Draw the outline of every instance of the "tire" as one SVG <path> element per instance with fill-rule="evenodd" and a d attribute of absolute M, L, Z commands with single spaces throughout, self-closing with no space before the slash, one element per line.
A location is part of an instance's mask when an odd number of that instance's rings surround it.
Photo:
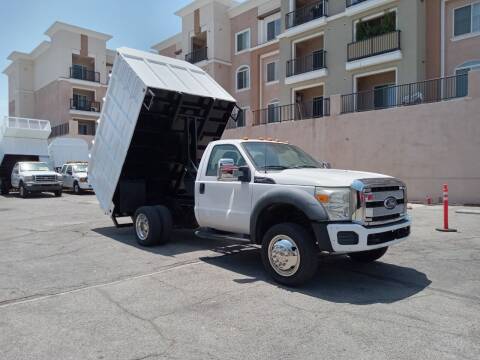
<path fill-rule="evenodd" d="M 135 233 L 137 240 L 138 244 L 146 247 L 155 245 L 159 243 L 162 237 L 162 225 L 160 217 L 158 212 L 155 207 L 149 206 L 144 206 L 137 209 L 134 216 L 134 225 Z"/>
<path fill-rule="evenodd" d="M 308 230 L 301 226 L 293 223 L 283 223 L 272 226 L 266 233 L 263 238 L 261 251 L 262 261 L 266 270 L 269 274 L 276 282 L 289 286 L 295 287 L 306 283 L 315 275 L 318 265 L 318 249 L 312 236 Z M 286 250 L 291 255 L 293 250 L 294 256 L 285 257 Z"/>
<path fill-rule="evenodd" d="M 23 183 L 20 183 L 19 188 L 19 196 L 22 198 L 26 198 L 28 196 L 28 192 Z"/>
<path fill-rule="evenodd" d="M 8 195 L 9 191 L 9 187 L 6 181 L 2 180 L 0 180 L 0 194 L 3 195 Z"/>
<path fill-rule="evenodd" d="M 160 244 L 164 244 L 170 241 L 173 226 L 173 222 L 171 213 L 169 209 L 165 206 L 161 205 L 158 205 L 154 207 L 158 214 L 160 218 L 162 229 L 161 236 L 158 243 Z"/>
<path fill-rule="evenodd" d="M 383 256 L 387 251 L 388 247 L 384 247 L 382 248 L 374 249 L 372 250 L 359 252 L 351 253 L 348 254 L 348 255 L 352 261 L 363 263 L 368 263 L 373 262 L 377 260 Z"/>
<path fill-rule="evenodd" d="M 62 191 L 61 189 L 59 190 L 54 191 L 55 198 L 56 197 L 61 197 L 62 195 Z"/>
<path fill-rule="evenodd" d="M 80 187 L 78 183 L 78 182 L 75 181 L 73 185 L 73 192 L 77 195 L 81 194 L 81 192 L 82 192 Z"/>

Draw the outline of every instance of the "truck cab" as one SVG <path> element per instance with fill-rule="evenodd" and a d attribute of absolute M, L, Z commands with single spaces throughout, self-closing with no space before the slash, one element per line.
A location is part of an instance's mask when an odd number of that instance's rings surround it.
<path fill-rule="evenodd" d="M 262 246 L 262 256 L 266 269 L 277 281 L 292 285 L 304 282 L 311 276 L 310 266 L 316 267 L 318 251 L 349 254 L 352 259 L 366 262 L 376 260 L 385 254 L 388 247 L 406 239 L 410 232 L 410 220 L 407 214 L 406 185 L 399 180 L 382 174 L 325 168 L 324 163 L 318 161 L 297 147 L 286 143 L 260 140 L 223 140 L 210 143 L 205 152 L 198 170 L 195 188 L 195 214 L 203 236 L 240 236 Z M 307 262 L 304 269 L 301 259 Z"/>
<path fill-rule="evenodd" d="M 63 187 L 67 189 L 72 190 L 75 194 L 79 194 L 83 192 L 83 191 L 92 190 L 92 186 L 88 181 L 88 162 L 70 162 L 63 165 L 61 169 L 61 173 L 63 178 Z"/>
<path fill-rule="evenodd" d="M 62 194 L 62 176 L 54 171 L 50 170 L 48 166 L 45 162 L 38 162 L 34 161 L 30 162 L 25 161 L 23 162 L 19 162 L 14 165 L 11 176 L 11 187 L 18 189 L 20 197 L 24 198 L 33 193 L 48 192 L 52 192 L 56 197 L 60 197 Z"/>

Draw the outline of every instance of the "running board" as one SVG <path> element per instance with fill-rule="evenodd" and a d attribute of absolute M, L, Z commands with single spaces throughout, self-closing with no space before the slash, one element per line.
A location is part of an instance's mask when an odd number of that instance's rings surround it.
<path fill-rule="evenodd" d="M 222 233 L 206 229 L 200 229 L 195 231 L 195 235 L 199 237 L 199 238 L 213 240 L 223 240 L 236 241 L 249 242 L 250 244 L 251 240 L 250 237 L 246 235 L 242 236 L 238 236 L 237 234 L 227 233 Z"/>

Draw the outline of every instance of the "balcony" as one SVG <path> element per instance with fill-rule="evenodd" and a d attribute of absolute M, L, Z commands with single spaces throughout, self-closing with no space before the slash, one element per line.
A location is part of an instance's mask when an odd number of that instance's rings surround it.
<path fill-rule="evenodd" d="M 344 95 L 341 96 L 341 114 L 374 110 L 403 106 L 407 106 L 444 101 L 467 96 L 468 92 L 468 74 L 459 74 L 459 75 L 400 85 L 386 86 L 377 86 L 370 90 Z"/>
<path fill-rule="evenodd" d="M 301 57 L 287 61 L 286 66 L 286 76 L 289 77 L 306 73 L 326 68 L 326 50 L 318 50 L 306 56 Z"/>
<path fill-rule="evenodd" d="M 318 118 L 330 115 L 330 99 L 321 97 L 313 100 L 304 102 L 280 106 L 271 106 L 267 108 L 257 110 L 253 112 L 253 126 L 263 125 L 271 123 L 275 123 L 287 121 L 292 121 Z"/>
<path fill-rule="evenodd" d="M 324 0 L 316 2 L 301 7 L 291 12 L 286 14 L 285 21 L 285 26 L 287 30 L 291 28 L 299 25 L 304 24 L 313 20 L 328 16 L 328 0 Z"/>
<path fill-rule="evenodd" d="M 70 67 L 70 78 L 73 79 L 95 82 L 99 83 L 100 81 L 100 73 L 98 72 L 88 70 L 83 67 L 79 66 L 74 66 Z"/>
<path fill-rule="evenodd" d="M 347 57 L 348 61 L 353 61 L 373 56 L 395 51 L 400 49 L 400 30 L 395 31 L 376 36 L 364 40 L 353 42 L 348 44 L 347 53 Z"/>
<path fill-rule="evenodd" d="M 196 49 L 189 53 L 185 55 L 185 60 L 193 64 L 197 63 L 201 61 L 206 60 L 208 59 L 207 55 L 208 51 L 207 53 L 208 48 L 207 47 L 203 47 L 203 48 Z"/>
<path fill-rule="evenodd" d="M 96 113 L 100 112 L 100 102 L 88 100 L 86 100 L 79 98 L 71 98 L 70 101 L 70 109 L 73 110 L 92 112 Z"/>

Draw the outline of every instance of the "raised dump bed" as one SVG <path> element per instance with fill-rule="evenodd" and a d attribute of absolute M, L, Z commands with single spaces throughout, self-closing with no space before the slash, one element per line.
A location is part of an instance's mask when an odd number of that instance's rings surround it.
<path fill-rule="evenodd" d="M 119 48 L 117 54 L 91 154 L 89 169 L 89 177 L 101 206 L 113 219 L 122 216 L 132 216 L 137 208 L 145 205 L 166 204 L 172 212 L 175 224 L 187 225 L 194 223 L 194 185 L 198 163 L 208 143 L 221 137 L 227 123 L 236 105 L 234 99 L 202 69 L 184 61 L 127 48 Z"/>
<path fill-rule="evenodd" d="M 3 117 L 0 121 L 0 187 L 3 194 L 10 186 L 10 178 L 12 170 L 15 164 L 20 161 L 36 161 L 48 158 L 48 141 L 51 131 L 50 121 L 46 120 L 12 117 Z"/>

